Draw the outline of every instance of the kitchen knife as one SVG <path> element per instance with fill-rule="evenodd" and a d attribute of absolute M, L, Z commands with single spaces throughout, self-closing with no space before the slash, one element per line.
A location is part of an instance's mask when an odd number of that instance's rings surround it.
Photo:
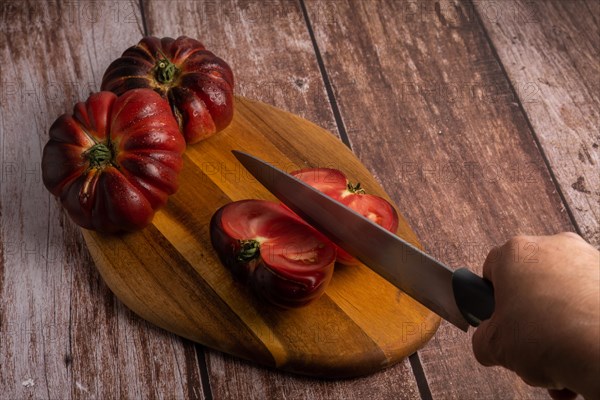
<path fill-rule="evenodd" d="M 273 194 L 287 206 L 346 251 L 358 259 L 385 279 L 431 310 L 466 332 L 469 325 L 478 326 L 481 321 L 489 318 L 494 310 L 493 288 L 490 282 L 463 268 L 453 271 L 443 264 L 397 236 L 337 201 L 298 179 L 263 161 L 249 154 L 233 150 L 234 155 L 251 174 Z"/>

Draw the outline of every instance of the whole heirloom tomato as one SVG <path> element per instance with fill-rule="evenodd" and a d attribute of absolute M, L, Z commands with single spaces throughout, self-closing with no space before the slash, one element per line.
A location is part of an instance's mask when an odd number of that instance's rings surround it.
<path fill-rule="evenodd" d="M 135 46 L 128 48 L 118 60 L 113 61 L 104 74 L 101 89 L 111 91 L 120 95 L 133 88 L 151 88 L 169 101 L 173 113 L 188 144 L 192 144 L 204 139 L 225 128 L 231 121 L 233 114 L 233 91 L 234 81 L 233 74 L 227 63 L 206 49 L 200 41 L 183 36 L 177 39 L 167 38 L 145 37 Z"/>
<path fill-rule="evenodd" d="M 136 89 L 128 92 L 119 98 L 112 92 L 102 92 L 91 95 L 85 103 L 81 102 L 76 104 L 72 115 L 65 114 L 59 117 L 50 128 L 50 140 L 43 149 L 42 172 L 44 185 L 54 195 L 60 197 L 61 202 L 74 222 L 85 228 L 104 232 L 131 231 L 143 228 L 150 222 L 156 209 L 165 204 L 168 196 L 177 190 L 179 172 L 182 167 L 182 154 L 185 149 L 185 142 L 180 133 L 167 103 L 157 93 L 147 89 Z"/>

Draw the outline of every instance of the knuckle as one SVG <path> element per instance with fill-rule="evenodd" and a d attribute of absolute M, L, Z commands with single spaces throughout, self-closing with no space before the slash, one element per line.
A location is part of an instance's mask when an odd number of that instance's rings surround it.
<path fill-rule="evenodd" d="M 532 238 L 529 236 L 522 235 L 518 235 L 513 237 L 506 242 L 505 246 L 510 248 L 514 247 L 518 247 L 526 243 L 531 242 Z"/>
<path fill-rule="evenodd" d="M 561 236 L 579 240 L 582 239 L 581 236 L 576 233 L 570 231 L 566 231 L 558 234 L 558 236 Z"/>
<path fill-rule="evenodd" d="M 506 256 L 515 256 L 525 249 L 531 248 L 537 246 L 542 239 L 540 237 L 534 236 L 517 235 L 508 240 L 502 248 L 503 252 Z"/>

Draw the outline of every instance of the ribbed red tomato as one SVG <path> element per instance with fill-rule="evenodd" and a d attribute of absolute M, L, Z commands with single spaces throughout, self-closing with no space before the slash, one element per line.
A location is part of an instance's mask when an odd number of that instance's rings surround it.
<path fill-rule="evenodd" d="M 375 195 L 366 194 L 364 189 L 358 184 L 354 185 L 348 181 L 345 174 L 338 170 L 330 168 L 309 168 L 291 172 L 292 175 L 331 197 L 335 199 L 390 231 L 395 233 L 398 227 L 399 220 L 397 212 L 394 208 L 387 200 Z M 337 262 L 346 265 L 358 265 L 359 261 L 342 249 L 338 247 L 337 254 Z"/>
<path fill-rule="evenodd" d="M 233 274 L 236 279 L 247 283 L 261 296 L 276 305 L 289 308 L 303 306 L 321 296 L 332 276 L 336 255 L 335 246 L 323 235 L 307 224 L 281 204 L 260 200 L 245 200 L 226 204 L 213 215 L 210 225 L 211 241 L 221 261 Z"/>
<path fill-rule="evenodd" d="M 151 88 L 169 101 L 173 113 L 187 142 L 191 144 L 200 141 L 225 128 L 231 121 L 233 114 L 233 93 L 234 81 L 233 74 L 227 63 L 206 49 L 201 42 L 182 35 L 177 39 L 167 38 L 145 37 L 136 45 L 126 50 L 121 57 L 111 63 L 104 75 L 101 88 L 121 95 L 132 88 Z"/>
<path fill-rule="evenodd" d="M 152 90 L 139 89 L 130 91 L 118 98 L 113 92 L 103 92 L 92 94 L 85 103 L 76 103 L 72 115 L 66 114 L 59 117 L 50 128 L 50 140 L 43 149 L 42 172 L 44 185 L 53 195 L 58 196 L 73 221 L 84 228 L 106 232 L 129 231 L 143 228 L 150 222 L 156 209 L 165 204 L 168 196 L 177 190 L 179 172 L 182 167 L 182 154 L 185 149 L 185 142 L 171 113 L 168 103 Z"/>

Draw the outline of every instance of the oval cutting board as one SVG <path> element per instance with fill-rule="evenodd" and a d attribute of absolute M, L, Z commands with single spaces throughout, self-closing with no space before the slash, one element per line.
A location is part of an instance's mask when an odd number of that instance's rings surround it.
<path fill-rule="evenodd" d="M 118 298 L 141 317 L 165 329 L 215 349 L 267 366 L 303 374 L 328 377 L 344 377 L 368 374 L 396 363 L 417 350 L 433 336 L 439 324 L 437 316 L 381 278 L 365 266 L 351 267 L 336 266 L 332 282 L 320 299 L 304 308 L 283 311 L 260 301 L 243 285 L 233 280 L 229 272 L 221 265 L 212 248 L 209 237 L 209 221 L 214 211 L 228 202 L 250 198 L 276 200 L 237 161 L 231 153 L 232 149 L 244 150 L 288 171 L 309 167 L 330 167 L 340 169 L 354 182 L 359 181 L 368 192 L 389 198 L 366 169 L 344 144 L 327 131 L 299 117 L 259 102 L 237 97 L 234 121 L 227 129 L 207 140 L 187 147 L 179 190 L 156 215 L 151 225 L 142 231 L 119 235 L 105 235 L 83 229 L 84 238 L 101 275 Z M 416 246 L 421 247 L 402 216 L 397 234 Z"/>

